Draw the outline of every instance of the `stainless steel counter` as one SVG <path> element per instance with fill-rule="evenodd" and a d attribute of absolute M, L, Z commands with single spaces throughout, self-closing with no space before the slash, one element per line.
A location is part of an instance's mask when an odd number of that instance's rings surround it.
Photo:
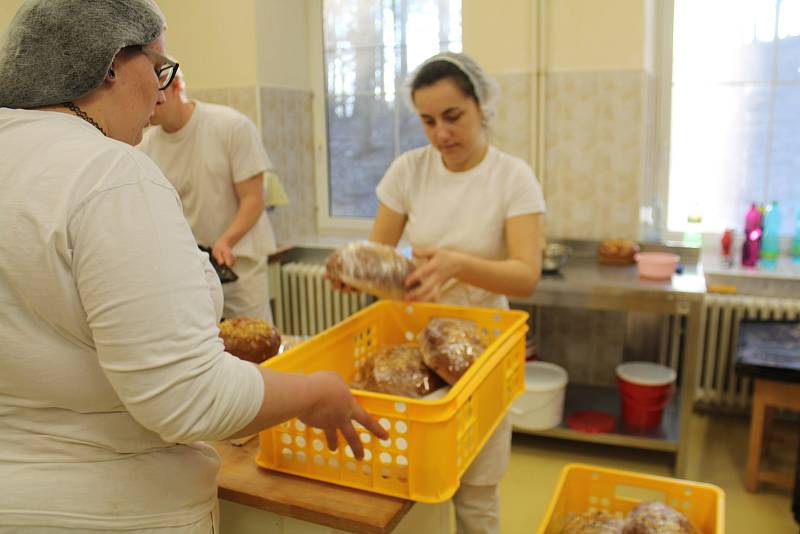
<path fill-rule="evenodd" d="M 571 306 L 589 307 L 595 309 L 629 309 L 618 305 L 631 303 L 635 308 L 645 311 L 672 313 L 677 305 L 669 303 L 702 301 L 706 292 L 705 278 L 701 267 L 694 265 L 684 266 L 682 274 L 674 274 L 669 281 L 646 280 L 639 277 L 636 266 L 613 266 L 599 265 L 595 257 L 577 257 L 572 259 L 556 274 L 543 274 L 534 295 L 527 298 L 515 298 L 513 302 L 552 306 Z M 653 306 L 659 309 L 643 310 Z"/>
<path fill-rule="evenodd" d="M 669 282 L 639 279 L 636 266 L 600 266 L 594 256 L 573 257 L 556 275 L 543 275 L 533 297 L 512 299 L 512 303 L 519 305 L 550 306 L 599 310 L 637 311 L 686 316 L 685 340 L 680 382 L 682 386 L 676 393 L 678 403 L 674 408 L 675 416 L 665 417 L 665 425 L 671 425 L 663 431 L 644 435 L 618 425 L 614 432 L 606 435 L 586 434 L 569 429 L 566 425 L 550 430 L 531 433 L 558 438 L 597 442 L 623 446 L 675 452 L 675 474 L 680 477 L 685 476 L 687 462 L 689 421 L 692 413 L 701 344 L 700 336 L 703 326 L 703 302 L 706 291 L 705 276 L 697 263 L 684 265 L 682 274 L 674 274 Z M 576 385 L 567 390 L 567 404 L 608 408 L 617 405 L 615 388 L 607 388 L 603 391 Z"/>

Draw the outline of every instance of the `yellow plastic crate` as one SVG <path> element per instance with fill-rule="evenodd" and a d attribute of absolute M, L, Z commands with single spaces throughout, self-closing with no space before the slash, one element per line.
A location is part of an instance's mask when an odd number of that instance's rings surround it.
<path fill-rule="evenodd" d="M 524 353 L 528 314 L 523 312 L 380 300 L 309 340 L 262 364 L 276 370 L 309 373 L 321 370 L 336 370 L 349 384 L 353 377 L 357 362 L 368 357 L 380 346 L 405 343 L 415 339 L 432 317 L 452 317 L 473 320 L 485 330 L 492 343 L 442 400 L 422 400 L 357 390 L 353 393 L 360 403 L 391 434 L 388 440 L 378 440 L 357 424 L 365 449 L 364 461 L 357 461 L 343 441 L 337 451 L 329 452 L 322 432 L 295 419 L 261 432 L 257 463 L 262 467 L 346 486 L 423 502 L 441 502 L 451 497 L 459 485 L 460 477 L 505 415 L 512 402 L 524 390 Z"/>
<path fill-rule="evenodd" d="M 701 534 L 724 534 L 724 491 L 715 485 L 581 464 L 570 464 L 563 468 L 555 493 L 551 500 L 546 514 L 539 527 L 538 534 L 558 534 L 568 514 L 604 509 L 617 517 L 623 517 L 642 501 L 660 501 L 685 514 Z"/>

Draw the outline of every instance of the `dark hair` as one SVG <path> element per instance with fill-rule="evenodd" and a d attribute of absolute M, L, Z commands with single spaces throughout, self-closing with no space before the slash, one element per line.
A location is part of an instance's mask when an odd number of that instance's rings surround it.
<path fill-rule="evenodd" d="M 430 86 L 444 79 L 451 79 L 464 95 L 473 99 L 480 107 L 480 102 L 473 84 L 462 70 L 451 62 L 443 60 L 437 60 L 424 65 L 417 73 L 411 85 L 411 98 L 413 102 L 415 92 L 421 88 Z"/>

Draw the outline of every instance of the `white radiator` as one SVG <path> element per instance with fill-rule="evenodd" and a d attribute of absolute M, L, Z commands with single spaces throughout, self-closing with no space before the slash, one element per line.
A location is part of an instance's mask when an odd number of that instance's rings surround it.
<path fill-rule="evenodd" d="M 735 363 L 738 338 L 738 327 L 740 319 L 759 319 L 768 320 L 777 319 L 792 320 L 800 317 L 800 300 L 765 297 L 708 294 L 705 300 L 705 320 L 696 393 L 696 403 L 705 408 L 738 411 L 749 409 L 752 388 L 750 379 L 735 374 Z M 684 330 L 684 319 L 677 316 L 668 316 L 663 318 L 661 341 L 659 356 L 661 363 L 677 369 L 682 345 L 681 335 Z"/>
<path fill-rule="evenodd" d="M 275 323 L 281 332 L 288 335 L 301 336 L 314 335 L 337 323 L 369 304 L 369 297 L 361 293 L 344 293 L 333 290 L 330 281 L 324 279 L 324 265 L 299 262 L 292 262 L 280 265 L 279 286 L 274 289 L 275 315 Z"/>

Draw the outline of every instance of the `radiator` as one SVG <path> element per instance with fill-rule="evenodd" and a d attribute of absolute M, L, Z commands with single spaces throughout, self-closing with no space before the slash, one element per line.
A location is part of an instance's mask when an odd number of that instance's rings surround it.
<path fill-rule="evenodd" d="M 705 299 L 704 314 L 705 318 L 695 400 L 700 408 L 739 412 L 749 409 L 752 390 L 751 378 L 738 376 L 735 372 L 735 365 L 739 320 L 744 319 L 761 319 L 766 320 L 779 319 L 792 320 L 800 317 L 800 300 L 765 297 L 708 294 Z M 677 369 L 682 347 L 682 335 L 685 325 L 685 319 L 678 316 L 664 316 L 662 325 L 659 355 L 660 363 Z"/>
<path fill-rule="evenodd" d="M 330 282 L 323 277 L 325 270 L 321 264 L 298 262 L 292 262 L 280 265 L 278 286 L 274 290 L 274 314 L 275 323 L 282 333 L 295 336 L 309 336 L 314 335 L 337 323 L 370 303 L 370 297 L 361 293 L 344 293 L 333 290 Z"/>

